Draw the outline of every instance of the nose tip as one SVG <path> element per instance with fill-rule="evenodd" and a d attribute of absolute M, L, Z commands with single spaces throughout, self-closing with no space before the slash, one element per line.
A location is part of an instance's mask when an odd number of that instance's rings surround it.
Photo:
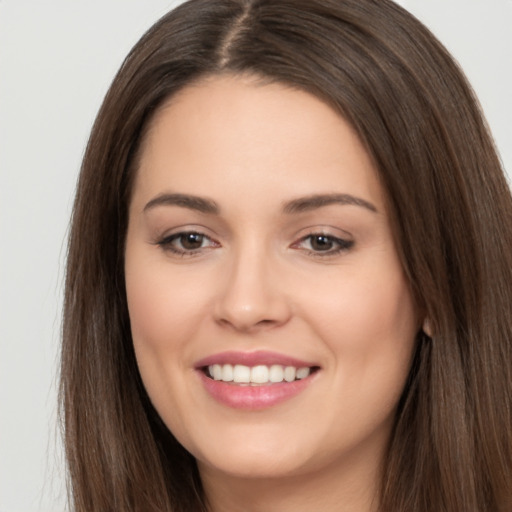
<path fill-rule="evenodd" d="M 244 264 L 234 268 L 226 276 L 223 289 L 219 294 L 215 310 L 216 319 L 219 324 L 239 331 L 250 332 L 268 329 L 285 324 L 290 316 L 290 306 L 280 280 L 267 268 L 260 264 L 255 268 L 248 269 Z"/>
<path fill-rule="evenodd" d="M 218 321 L 221 325 L 232 328 L 238 331 L 249 332 L 273 327 L 284 323 L 280 316 L 274 310 L 274 315 L 269 312 L 266 314 L 261 311 L 259 311 L 252 306 L 246 305 L 241 307 L 226 309 L 218 316 Z"/>

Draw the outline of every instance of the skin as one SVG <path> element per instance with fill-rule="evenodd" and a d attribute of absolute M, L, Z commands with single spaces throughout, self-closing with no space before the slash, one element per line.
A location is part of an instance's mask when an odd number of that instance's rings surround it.
<path fill-rule="evenodd" d="M 388 441 L 397 404 L 409 370 L 414 343 L 420 322 L 394 243 L 384 193 L 371 160 L 352 128 L 335 111 L 313 95 L 278 84 L 265 85 L 250 77 L 212 77 L 184 89 L 159 110 L 144 141 L 130 207 L 125 259 L 126 285 L 134 346 L 141 375 L 153 404 L 175 437 L 196 457 L 206 493 L 214 511 L 370 511 L 375 509 L 380 464 Z M 275 406 L 255 411 L 235 409 L 215 401 L 206 391 L 194 365 L 203 357 L 230 350 L 245 352 L 267 350 L 313 362 L 320 368 L 301 393 Z M 359 199 L 359 204 L 327 204 L 289 213 L 282 206 L 299 198 L 336 193 Z M 219 213 L 202 212 L 188 206 L 154 202 L 164 194 L 185 194 L 216 201 Z M 192 231 L 204 234 L 197 250 L 184 252 L 182 238 L 169 236 Z M 331 237 L 319 248 L 315 234 Z M 341 252 L 336 238 L 345 241 Z"/>

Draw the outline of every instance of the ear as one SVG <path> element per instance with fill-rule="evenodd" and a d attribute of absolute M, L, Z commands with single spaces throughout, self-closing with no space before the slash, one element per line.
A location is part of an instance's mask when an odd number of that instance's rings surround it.
<path fill-rule="evenodd" d="M 432 337 L 432 331 L 431 324 L 429 318 L 425 318 L 422 327 L 423 332 L 429 337 Z"/>

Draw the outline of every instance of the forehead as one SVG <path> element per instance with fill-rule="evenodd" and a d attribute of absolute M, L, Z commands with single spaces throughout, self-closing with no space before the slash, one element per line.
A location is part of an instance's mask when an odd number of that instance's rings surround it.
<path fill-rule="evenodd" d="M 266 84 L 251 77 L 219 76 L 206 79 L 183 89 L 164 104 L 153 118 L 143 143 L 135 187 L 147 189 L 146 194 L 159 192 L 155 189 L 164 187 L 207 195 L 213 191 L 238 185 L 242 189 L 247 186 L 255 193 L 262 188 L 283 187 L 284 182 L 290 194 L 302 195 L 331 192 L 333 188 L 341 188 L 340 192 L 354 192 L 371 197 L 374 202 L 382 203 L 382 190 L 372 161 L 352 127 L 331 107 L 315 96 L 279 83 Z"/>

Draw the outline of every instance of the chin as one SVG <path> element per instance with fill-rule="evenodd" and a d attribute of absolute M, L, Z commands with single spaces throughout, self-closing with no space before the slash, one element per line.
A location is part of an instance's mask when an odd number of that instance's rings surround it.
<path fill-rule="evenodd" d="M 299 457 L 297 453 L 283 453 L 279 454 L 269 452 L 263 453 L 250 450 L 243 453 L 232 453 L 221 458 L 213 457 L 206 459 L 197 459 L 200 470 L 205 470 L 209 472 L 221 473 L 232 478 L 245 479 L 272 479 L 287 478 L 295 476 L 299 476 L 308 472 L 308 458 Z"/>
<path fill-rule="evenodd" d="M 255 427 L 248 429 L 241 428 L 231 434 L 225 431 L 223 435 L 210 437 L 206 442 L 191 446 L 186 446 L 198 462 L 199 467 L 209 468 L 209 470 L 240 478 L 272 478 L 285 477 L 306 472 L 308 467 L 318 450 L 317 444 L 296 434 L 290 434 L 289 429 L 279 428 L 276 433 L 275 428 Z"/>

